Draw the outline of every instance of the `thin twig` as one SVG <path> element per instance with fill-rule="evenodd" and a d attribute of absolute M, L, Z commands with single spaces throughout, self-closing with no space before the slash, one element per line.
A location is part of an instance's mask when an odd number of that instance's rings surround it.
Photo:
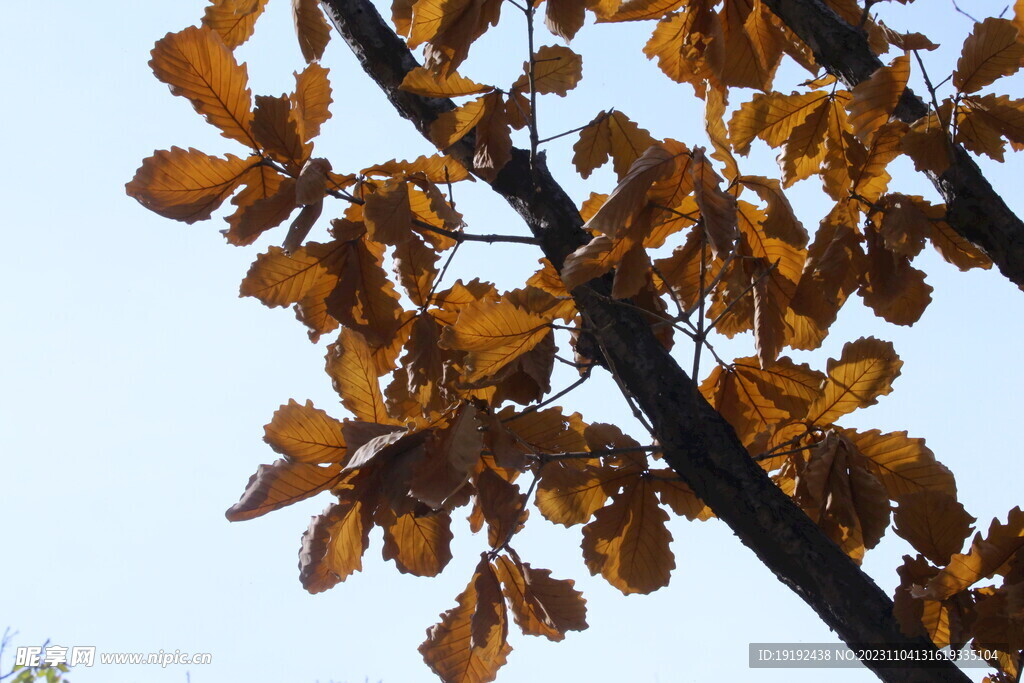
<path fill-rule="evenodd" d="M 956 1 L 957 0 L 951 0 L 953 6 L 956 11 L 961 14 L 970 19 L 976 23 L 979 21 L 974 17 L 960 8 Z"/>
<path fill-rule="evenodd" d="M 453 247 L 443 265 L 437 277 L 436 277 L 428 294 L 424 301 L 421 311 L 425 311 L 432 301 L 437 288 L 440 283 L 443 279 L 455 255 L 462 243 L 460 242 Z"/>
<path fill-rule="evenodd" d="M 736 257 L 737 253 L 734 249 L 727 256 L 715 277 L 707 288 L 707 292 L 712 292 L 725 276 L 729 266 Z M 687 319 L 689 319 L 699 306 L 699 302 L 686 312 Z"/>
<path fill-rule="evenodd" d="M 539 139 L 537 144 L 541 144 L 561 138 L 586 129 L 599 123 L 609 116 L 611 112 L 601 112 L 603 113 L 589 123 L 584 125 L 547 138 Z"/>
<path fill-rule="evenodd" d="M 537 411 L 541 408 L 559 399 L 580 386 L 591 377 L 593 365 L 585 366 L 583 373 L 579 379 L 557 393 L 538 403 L 528 407 L 521 412 L 503 420 L 502 423 L 506 424 L 526 415 Z"/>
<path fill-rule="evenodd" d="M 697 342 L 694 346 L 694 353 L 691 378 L 696 387 L 698 383 L 701 352 L 703 347 L 702 343 L 706 337 L 704 303 L 707 295 L 706 284 L 707 260 L 706 256 L 707 248 L 707 232 L 702 230 L 701 243 L 700 281 L 699 294 L 699 316 L 697 321 L 698 329 L 696 337 Z"/>
<path fill-rule="evenodd" d="M 551 461 L 578 459 L 594 459 L 638 452 L 662 452 L 662 447 L 658 445 L 628 447 L 607 449 L 592 451 L 568 452 L 551 454 L 547 453 L 525 453 L 527 457 L 536 459 L 544 463 Z"/>
<path fill-rule="evenodd" d="M 777 266 L 779 261 L 778 260 L 757 277 L 752 279 L 749 285 L 731 302 L 725 308 L 712 322 L 708 329 L 714 329 L 717 324 L 739 301 L 743 300 L 748 293 L 758 284 L 768 276 Z"/>
<path fill-rule="evenodd" d="M 606 366 L 616 384 L 631 410 L 634 417 L 648 432 L 652 437 L 656 438 L 655 431 L 636 404 L 632 396 L 622 381 L 615 367 L 611 356 L 604 344 L 599 335 L 594 334 L 593 337 L 600 349 L 605 360 Z M 585 317 L 590 323 L 591 328 L 596 328 L 596 326 L 586 313 L 581 311 Z"/>
<path fill-rule="evenodd" d="M 812 445 L 802 446 L 776 453 L 764 453 L 753 457 L 752 460 L 758 462 L 784 456 L 791 454 L 801 452 L 813 448 L 818 444 L 810 444 Z"/>
<path fill-rule="evenodd" d="M 533 473 L 533 479 L 525 495 L 522 500 L 522 508 L 519 512 L 514 523 L 512 524 L 506 537 L 500 545 L 488 551 L 488 557 L 493 561 L 499 553 L 508 548 L 509 543 L 518 531 L 520 526 L 525 523 L 530 499 L 539 481 L 539 467 Z"/>
<path fill-rule="evenodd" d="M 528 76 L 530 103 L 529 131 L 530 135 L 530 167 L 532 171 L 536 171 L 536 159 L 539 143 L 537 120 L 537 96 L 535 84 L 536 78 L 535 72 L 536 58 L 534 47 L 534 17 L 535 11 L 534 0 L 527 0 L 526 18 L 529 56 L 528 69 Z"/>

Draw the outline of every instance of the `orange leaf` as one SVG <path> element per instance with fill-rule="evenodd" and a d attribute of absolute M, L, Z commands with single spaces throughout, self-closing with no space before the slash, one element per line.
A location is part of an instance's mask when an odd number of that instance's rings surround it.
<path fill-rule="evenodd" d="M 452 558 L 450 543 L 453 537 L 451 530 L 451 518 L 449 513 L 441 512 L 425 516 L 418 516 L 413 512 L 396 517 L 392 511 L 385 506 L 378 514 L 377 523 L 384 529 L 384 541 L 383 556 L 384 560 L 394 560 L 399 572 L 428 577 L 438 575 Z"/>
<path fill-rule="evenodd" d="M 378 380 L 378 373 L 372 356 L 372 352 L 364 337 L 356 331 L 347 328 L 342 330 L 337 343 L 331 346 L 327 358 L 327 372 L 331 377 L 335 389 L 342 398 L 342 404 L 359 419 L 380 424 L 387 424 L 391 422 L 386 412 Z"/>
<path fill-rule="evenodd" d="M 613 168 L 620 179 L 629 171 L 632 165 L 655 141 L 648 131 L 641 128 L 624 114 L 617 110 L 609 113 L 601 112 L 580 134 L 580 138 L 574 145 L 573 163 L 583 178 L 589 177 L 593 170 L 606 163 L 610 155 L 613 162 Z"/>
<path fill-rule="evenodd" d="M 245 65 L 238 65 L 231 52 L 217 33 L 209 28 L 189 27 L 178 33 L 169 33 L 157 43 L 153 50 L 150 65 L 158 79 L 170 86 L 172 93 L 188 98 L 196 110 L 209 122 L 220 129 L 223 136 L 236 140 L 253 149 L 259 149 L 251 133 L 252 112 Z"/>
<path fill-rule="evenodd" d="M 690 488 L 686 483 L 680 480 L 672 480 L 667 477 L 676 476 L 672 470 L 659 470 L 654 472 L 658 477 L 652 478 L 652 482 L 662 504 L 667 506 L 677 514 L 683 516 L 692 521 L 705 521 L 715 516 L 713 512 Z"/>
<path fill-rule="evenodd" d="M 250 479 L 240 500 L 225 513 L 229 521 L 242 521 L 249 520 L 308 498 L 333 487 L 342 477 L 341 465 L 332 465 L 325 467 L 303 463 L 294 463 L 283 460 L 278 460 L 270 465 L 260 465 L 256 473 Z"/>
<path fill-rule="evenodd" d="M 585 229 L 597 231 L 613 239 L 623 230 L 633 216 L 639 212 L 646 202 L 647 192 L 653 183 L 669 176 L 673 170 L 678 156 L 661 145 L 652 145 L 633 163 L 628 172 L 620 181 L 604 203 L 584 226 Z"/>
<path fill-rule="evenodd" d="M 961 503 L 944 491 L 924 490 L 901 497 L 894 516 L 895 532 L 931 561 L 939 565 L 949 564 L 952 555 L 962 549 L 964 540 L 970 535 L 975 518 L 968 514 Z"/>
<path fill-rule="evenodd" d="M 916 597 L 922 597 L 932 600 L 944 600 L 967 588 L 983 578 L 990 578 L 997 573 L 1005 573 L 1008 569 L 1007 565 L 1011 558 L 1024 547 L 1024 513 L 1018 506 L 1009 511 L 1007 523 L 1002 525 L 996 518 L 991 522 L 987 538 L 982 538 L 980 533 L 976 535 L 968 552 L 964 554 L 957 554 L 952 557 L 949 564 L 927 583 L 923 590 L 912 591 Z"/>
<path fill-rule="evenodd" d="M 266 166 L 260 166 L 251 170 L 246 176 L 247 187 L 237 194 L 231 201 L 239 207 L 227 220 L 230 227 L 223 232 L 229 243 L 238 246 L 251 244 L 264 232 L 277 226 L 289 217 L 296 206 L 295 195 L 296 180 L 282 176 Z"/>
<path fill-rule="evenodd" d="M 292 110 L 290 100 L 284 96 L 276 97 L 257 95 L 252 128 L 253 135 L 270 156 L 294 170 L 301 169 L 312 151 L 312 146 L 303 142 L 305 138 L 296 112 Z"/>
<path fill-rule="evenodd" d="M 461 105 L 453 110 L 439 115 L 432 123 L 430 129 L 430 138 L 439 149 L 444 149 L 450 146 L 462 138 L 479 123 L 485 112 L 486 95 Z"/>
<path fill-rule="evenodd" d="M 638 593 L 647 594 L 668 584 L 671 570 L 675 567 L 674 557 L 669 548 L 672 537 L 665 525 L 669 515 L 659 507 L 654 485 L 646 479 L 635 478 L 620 492 L 614 495 L 610 504 L 597 512 L 593 520 L 583 530 L 583 552 L 585 561 L 592 574 L 600 574 L 612 585 L 625 594 Z"/>
<path fill-rule="evenodd" d="M 494 680 L 498 670 L 505 662 L 512 649 L 505 641 L 504 634 L 508 632 L 503 602 L 499 605 L 492 603 L 478 604 L 477 582 L 481 572 L 479 566 L 467 587 L 457 598 L 457 606 L 441 614 L 441 622 L 427 629 L 427 640 L 419 646 L 419 650 L 428 666 L 446 683 L 485 683 Z M 498 611 L 497 623 L 502 627 L 490 629 L 490 640 L 473 643 L 473 618 L 478 610 Z"/>
<path fill-rule="evenodd" d="M 328 76 L 329 70 L 315 63 L 311 63 L 300 73 L 295 74 L 296 88 L 291 98 L 292 107 L 295 112 L 300 123 L 299 129 L 303 134 L 303 142 L 307 142 L 319 135 L 322 124 L 332 116 L 329 108 L 332 101 L 332 92 Z"/>
<path fill-rule="evenodd" d="M 303 536 L 299 557 L 300 581 L 307 591 L 314 594 L 327 590 L 362 568 L 362 557 L 369 545 L 369 532 L 373 525 L 371 508 L 363 501 L 356 499 L 343 499 L 339 503 L 331 505 L 320 515 L 313 518 L 309 527 Z"/>
<path fill-rule="evenodd" d="M 855 445 L 858 451 L 868 459 L 867 465 L 885 486 L 891 499 L 898 500 L 911 493 L 924 490 L 931 490 L 944 492 L 955 498 L 956 488 L 952 473 L 944 466 L 936 461 L 934 455 L 922 439 L 908 438 L 906 431 L 884 434 L 877 430 L 860 433 L 853 430 L 842 430 L 843 435 Z"/>
<path fill-rule="evenodd" d="M 1022 57 L 1024 57 L 1024 43 L 1020 43 L 1018 29 L 1011 20 L 990 17 L 975 25 L 972 32 L 965 41 L 953 77 L 953 84 L 960 93 L 972 93 L 1002 77 L 1010 75 L 1020 69 Z"/>
<path fill-rule="evenodd" d="M 548 333 L 550 321 L 540 316 L 525 311 L 505 300 L 495 301 L 482 301 L 472 304 L 461 310 L 456 324 L 444 330 L 440 342 L 443 347 L 468 352 L 465 363 L 466 382 L 475 382 L 495 373 L 506 365 L 535 347 Z"/>
<path fill-rule="evenodd" d="M 405 76 L 400 86 L 401 90 L 427 97 L 456 97 L 486 93 L 493 90 L 493 86 L 479 84 L 454 72 L 446 78 L 432 71 L 420 66 L 409 71 Z"/>
<path fill-rule="evenodd" d="M 546 5 L 545 25 L 550 32 L 570 42 L 585 22 L 585 12 L 587 0 L 549 0 Z"/>
<path fill-rule="evenodd" d="M 701 213 L 703 227 L 714 258 L 724 258 L 731 250 L 737 236 L 737 208 L 736 199 L 720 189 L 721 178 L 715 172 L 704 156 L 704 149 L 697 147 L 693 153 L 693 162 L 689 168 L 693 182 L 696 201 Z"/>
<path fill-rule="evenodd" d="M 255 23 L 263 12 L 268 0 L 214 0 L 213 4 L 206 7 L 202 21 L 203 25 L 213 29 L 219 34 L 226 45 L 232 49 L 247 41 L 253 35 Z"/>
<path fill-rule="evenodd" d="M 476 124 L 476 144 L 473 165 L 474 171 L 484 179 L 493 181 L 510 159 L 512 146 L 509 127 L 500 93 L 495 92 L 484 96 L 484 105 L 483 114 Z"/>
<path fill-rule="evenodd" d="M 734 112 L 729 123 L 730 135 L 735 151 L 744 156 L 749 152 L 751 142 L 756 138 L 760 138 L 773 147 L 779 147 L 790 139 L 794 129 L 805 121 L 813 111 L 829 98 L 828 93 L 817 92 L 786 95 L 780 93 L 756 94 L 751 101 L 743 104 Z"/>
<path fill-rule="evenodd" d="M 565 46 L 542 46 L 536 52 L 534 58 L 534 91 L 538 94 L 556 94 L 563 97 L 578 84 L 582 77 L 582 57 Z M 520 76 L 512 86 L 512 90 L 529 91 L 529 64 L 524 62 L 524 74 Z"/>
<path fill-rule="evenodd" d="M 330 37 L 330 26 L 322 13 L 318 0 L 292 0 L 292 10 L 294 23 L 300 49 L 304 58 L 307 63 L 317 61 L 322 57 Z"/>
<path fill-rule="evenodd" d="M 145 159 L 132 180 L 126 186 L 126 193 L 147 208 L 162 216 L 191 224 L 211 217 L 212 212 L 222 204 L 248 176 L 248 172 L 258 160 L 254 157 L 243 159 L 230 154 L 223 158 L 209 156 L 194 149 L 184 150 L 176 146 L 167 151 L 156 151 L 154 155 Z"/>
<path fill-rule="evenodd" d="M 344 463 L 347 458 L 341 423 L 313 406 L 312 402 L 307 400 L 304 406 L 290 399 L 288 404 L 281 406 L 275 413 L 271 422 L 265 426 L 264 440 L 277 452 L 287 457 L 290 461 L 309 464 Z"/>
<path fill-rule="evenodd" d="M 850 116 L 849 120 L 857 137 L 864 141 L 876 130 L 888 121 L 906 88 L 910 73 L 910 59 L 908 55 L 902 55 L 895 58 L 889 67 L 882 66 L 874 72 L 871 77 L 856 85 L 852 91 L 853 98 L 848 105 Z"/>
<path fill-rule="evenodd" d="M 345 243 L 334 242 L 326 244 L 309 243 L 289 255 L 277 247 L 270 247 L 267 253 L 259 255 L 251 267 L 241 285 L 240 296 L 254 296 L 270 307 L 290 305 L 299 301 L 323 279 L 328 278 L 335 279 L 339 262 L 343 256 Z"/>
<path fill-rule="evenodd" d="M 515 621 L 525 634 L 543 636 L 555 642 L 563 640 L 567 631 L 581 631 L 588 627 L 586 620 L 586 602 L 581 593 L 573 588 L 574 581 L 551 579 L 549 570 L 532 568 L 528 563 L 522 563 L 513 550 L 507 555 L 499 556 L 494 563 L 495 571 L 511 607 Z"/>
<path fill-rule="evenodd" d="M 599 461 L 562 460 L 548 463 L 542 468 L 536 495 L 536 504 L 542 515 L 550 521 L 567 527 L 588 522 L 595 512 L 603 508 L 609 496 L 618 485 L 612 481 L 612 473 L 600 467 Z"/>
<path fill-rule="evenodd" d="M 374 241 L 394 246 L 411 236 L 412 214 L 409 200 L 408 183 L 390 179 L 373 193 L 367 193 L 364 197 L 365 204 L 363 210 L 369 238 Z"/>
<path fill-rule="evenodd" d="M 529 512 L 525 510 L 526 496 L 520 493 L 518 485 L 508 481 L 489 467 L 485 467 L 476 478 L 477 500 L 480 512 L 488 525 L 488 543 L 493 549 L 501 546 L 510 536 L 521 528 L 526 520 Z"/>
<path fill-rule="evenodd" d="M 381 346 L 391 341 L 401 310 L 398 295 L 382 266 L 385 245 L 366 240 L 359 239 L 343 243 L 345 247 L 337 270 L 339 277 L 337 285 L 326 299 L 327 310 L 336 319 L 346 326 L 357 330 L 363 334 L 371 346 Z"/>
<path fill-rule="evenodd" d="M 824 386 L 823 395 L 811 405 L 808 411 L 808 420 L 819 425 L 831 424 L 838 418 L 856 409 L 874 405 L 878 397 L 891 393 L 893 380 L 899 376 L 902 363 L 890 343 L 867 337 L 845 344 L 839 360 L 831 359 L 827 362 L 828 379 Z"/>

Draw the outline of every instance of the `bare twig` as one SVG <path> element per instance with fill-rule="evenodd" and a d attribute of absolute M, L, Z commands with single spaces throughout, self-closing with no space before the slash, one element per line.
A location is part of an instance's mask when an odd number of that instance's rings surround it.
<path fill-rule="evenodd" d="M 585 368 L 580 378 L 564 389 L 542 401 L 526 408 L 521 412 L 501 421 L 506 424 L 515 420 L 525 415 L 535 412 L 541 408 L 557 400 L 580 386 L 591 377 L 593 366 L 588 364 Z"/>
<path fill-rule="evenodd" d="M 970 14 L 960 8 L 956 0 L 951 0 L 953 6 L 956 11 L 961 14 L 968 18 L 977 23 L 978 20 Z"/>
<path fill-rule="evenodd" d="M 739 301 L 743 300 L 748 293 L 759 283 L 767 277 L 778 265 L 778 260 L 754 279 L 752 279 L 750 283 L 734 300 L 730 302 L 722 312 L 713 320 L 708 329 L 714 329 L 717 324 Z"/>
<path fill-rule="evenodd" d="M 567 460 L 574 459 L 594 459 L 638 452 L 661 452 L 661 446 L 655 445 L 646 446 L 628 447 L 607 449 L 592 451 L 568 452 L 551 454 L 547 453 L 525 453 L 527 457 L 533 458 L 545 463 L 549 461 Z"/>
<path fill-rule="evenodd" d="M 542 144 L 548 142 L 579 132 L 599 123 L 609 116 L 613 109 L 606 112 L 604 112 L 589 123 L 584 125 L 547 138 L 545 138 L 538 140 L 538 144 Z"/>
<path fill-rule="evenodd" d="M 656 438 L 655 431 L 642 412 L 636 404 L 632 395 L 624 384 L 615 367 L 613 356 L 609 353 L 602 340 L 600 335 L 595 334 L 593 337 L 601 351 L 606 363 L 607 368 L 612 377 L 631 410 L 634 417 L 648 432 L 651 436 Z M 591 327 L 594 327 L 594 323 L 584 311 L 580 311 L 590 323 Z"/>
<path fill-rule="evenodd" d="M 537 120 L 537 95 L 535 85 L 535 76 L 536 58 L 534 46 L 534 17 L 535 11 L 534 0 L 527 0 L 526 18 L 529 56 L 528 69 L 528 75 L 530 106 L 529 128 L 530 140 L 530 169 L 536 171 L 536 159 L 539 143 Z"/>

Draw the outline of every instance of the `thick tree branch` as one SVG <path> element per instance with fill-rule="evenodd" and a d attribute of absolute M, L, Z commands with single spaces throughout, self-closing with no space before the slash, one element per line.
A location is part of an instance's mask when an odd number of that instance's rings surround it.
<path fill-rule="evenodd" d="M 653 425 L 667 462 L 781 581 L 801 596 L 846 643 L 883 643 L 891 646 L 931 648 L 930 640 L 903 636 L 892 613 L 892 602 L 768 477 L 751 459 L 730 425 L 704 400 L 695 385 L 654 336 L 642 314 L 610 302 L 610 280 L 606 276 L 572 291 L 578 307 L 592 322 L 591 329 L 623 383 Z M 454 107 L 450 101 L 420 97 L 397 90 L 406 71 L 416 66 L 415 59 L 367 0 L 321 0 L 332 21 L 368 73 L 379 84 L 399 112 L 425 133 L 435 116 Z M 589 239 L 574 203 L 548 172 L 540 155 L 531 174 L 528 151 L 515 149 L 511 160 L 490 185 L 521 215 L 552 264 L 560 271 L 566 256 Z M 938 669 L 880 669 L 877 662 L 864 662 L 884 681 L 968 681 L 952 663 Z M 471 137 L 446 150 L 471 169 L 473 143 Z"/>
<path fill-rule="evenodd" d="M 942 174 L 926 173 L 947 204 L 947 221 L 954 230 L 986 253 L 1008 279 L 1024 289 L 1024 225 L 994 190 L 970 155 L 960 145 L 955 145 L 953 164 Z M 769 8 L 802 40 L 811 48 L 818 63 L 851 88 L 864 80 L 884 64 L 871 50 L 864 32 L 846 22 L 821 0 L 764 0 Z M 928 114 L 928 106 L 908 88 L 904 93 L 895 113 L 896 117 L 908 124 Z"/>

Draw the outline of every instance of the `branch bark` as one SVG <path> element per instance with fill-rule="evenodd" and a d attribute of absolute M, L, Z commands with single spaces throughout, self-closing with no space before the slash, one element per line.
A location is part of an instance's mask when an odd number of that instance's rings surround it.
<path fill-rule="evenodd" d="M 607 355 L 608 365 L 616 369 L 623 384 L 652 423 L 666 461 L 781 581 L 799 595 L 844 641 L 852 645 L 870 643 L 909 648 L 934 648 L 929 639 L 905 637 L 892 613 L 892 601 L 768 477 L 750 457 L 730 425 L 700 394 L 694 383 L 658 341 L 639 312 L 614 304 L 610 297 L 610 278 L 606 277 L 576 288 L 572 295 Z M 407 71 L 418 65 L 414 57 L 367 0 L 321 0 L 331 20 L 371 78 L 378 83 L 397 110 L 425 134 L 436 115 L 454 108 L 450 100 L 420 97 L 397 89 Z M 556 269 L 561 270 L 565 257 L 588 240 L 577 208 L 539 159 L 531 170 L 529 152 L 515 148 L 511 160 L 490 185 L 519 213 Z M 884 668 L 872 660 L 863 662 L 885 681 L 965 681 L 969 679 L 951 662 L 939 668 Z M 470 136 L 446 150 L 472 169 L 473 141 Z"/>
<path fill-rule="evenodd" d="M 941 174 L 926 173 L 947 204 L 947 222 L 960 235 L 984 251 L 1008 279 L 1024 290 L 1024 222 L 1013 213 L 987 180 L 975 162 L 961 146 L 955 145 L 951 167 Z M 766 5 L 801 39 L 810 47 L 818 63 L 850 88 L 870 77 L 883 63 L 871 50 L 864 32 L 848 23 L 821 0 L 765 0 Z M 928 106 L 908 88 L 904 92 L 894 116 L 910 124 L 928 113 Z"/>

